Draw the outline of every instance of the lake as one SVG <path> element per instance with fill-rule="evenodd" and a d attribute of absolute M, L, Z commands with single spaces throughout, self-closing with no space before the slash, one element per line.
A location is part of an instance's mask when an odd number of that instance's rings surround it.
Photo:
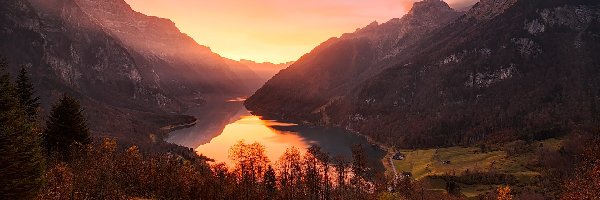
<path fill-rule="evenodd" d="M 257 142 L 265 146 L 267 155 L 272 162 L 277 161 L 287 148 L 294 146 L 303 151 L 312 145 L 317 145 L 332 156 L 340 155 L 351 159 L 351 147 L 356 144 L 362 145 L 369 158 L 372 165 L 378 169 L 382 169 L 381 160 L 385 154 L 383 150 L 370 144 L 366 138 L 342 129 L 334 128 L 310 127 L 282 121 L 265 119 L 260 116 L 253 115 L 243 106 L 242 99 L 209 102 L 204 106 L 190 110 L 188 114 L 196 117 L 199 121 L 194 127 L 173 131 L 166 141 L 195 149 L 199 153 L 213 159 L 217 162 L 231 163 L 228 157 L 228 149 L 242 139 L 246 143 L 252 143 Z"/>

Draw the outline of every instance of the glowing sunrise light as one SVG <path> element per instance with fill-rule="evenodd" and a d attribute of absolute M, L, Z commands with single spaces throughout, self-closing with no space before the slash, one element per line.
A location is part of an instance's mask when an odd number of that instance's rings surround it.
<path fill-rule="evenodd" d="M 322 42 L 329 38 L 339 36 L 343 33 L 352 32 L 357 28 L 363 27 L 373 21 L 383 22 L 403 16 L 410 8 L 414 0 L 304 0 L 300 1 L 280 0 L 125 0 L 135 10 L 146 14 L 170 19 L 175 22 L 180 30 L 195 39 L 198 43 L 208 46 L 217 53 L 225 57 L 233 59 L 248 59 L 260 62 L 270 62 L 279 63 L 296 60 Z M 447 0 L 449 4 L 456 8 L 461 8 L 475 0 Z"/>

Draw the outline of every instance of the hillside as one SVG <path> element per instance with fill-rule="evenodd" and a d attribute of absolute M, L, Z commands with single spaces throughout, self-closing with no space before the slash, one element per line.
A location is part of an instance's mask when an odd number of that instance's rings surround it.
<path fill-rule="evenodd" d="M 93 125 L 92 129 L 97 136 L 116 136 L 128 142 L 148 143 L 154 141 L 152 133 L 157 134 L 160 127 L 175 123 L 190 121 L 189 117 L 175 115 L 183 112 L 191 106 L 201 106 L 206 95 L 231 96 L 246 95 L 254 90 L 245 84 L 249 81 L 261 82 L 259 77 L 245 65 L 239 64 L 230 67 L 229 61 L 212 52 L 209 48 L 200 45 L 181 32 L 169 20 L 146 16 L 132 10 L 123 0 L 97 1 L 69 0 L 8 0 L 1 3 L 0 25 L 4 28 L 0 32 L 0 55 L 6 58 L 10 66 L 9 71 L 14 75 L 22 64 L 30 71 L 39 96 L 43 96 L 42 108 L 47 111 L 52 102 L 65 91 L 81 100 Z"/>
<path fill-rule="evenodd" d="M 435 27 L 410 43 L 399 53 L 390 50 L 384 51 L 392 54 L 372 73 L 367 73 L 373 68 L 369 61 L 377 60 L 377 51 L 352 52 L 353 46 L 334 47 L 345 44 L 333 39 L 321 45 L 270 81 L 246 102 L 247 108 L 262 115 L 276 116 L 312 124 L 343 127 L 370 136 L 376 140 L 387 144 L 405 147 L 426 146 L 444 146 L 476 143 L 482 141 L 490 142 L 507 141 L 516 139 L 537 140 L 553 137 L 576 131 L 589 132 L 597 125 L 600 90 L 599 69 L 599 37 L 600 19 L 598 3 L 587 1 L 574 1 L 554 0 L 550 1 L 484 0 L 475 5 L 471 10 L 451 22 Z M 421 6 L 441 2 L 428 0 L 417 4 L 403 19 L 409 18 Z M 318 61 L 311 58 L 326 58 Z M 349 57 L 335 57 L 342 54 Z"/>
<path fill-rule="evenodd" d="M 458 17 L 460 13 L 451 9 L 447 4 L 441 1 L 425 1 L 418 4 L 406 15 L 400 19 L 394 19 L 382 24 L 375 22 L 353 33 L 344 34 L 339 38 L 332 38 L 323 43 L 301 58 L 288 68 L 283 70 L 269 81 L 250 98 L 246 102 L 246 106 L 251 110 L 256 112 L 285 117 L 308 121 L 317 121 L 321 119 L 326 123 L 330 123 L 328 116 L 319 114 L 320 110 L 356 87 L 362 80 L 371 77 L 380 72 L 388 65 L 388 60 L 396 55 L 402 55 L 407 49 L 430 31 L 445 25 Z"/>

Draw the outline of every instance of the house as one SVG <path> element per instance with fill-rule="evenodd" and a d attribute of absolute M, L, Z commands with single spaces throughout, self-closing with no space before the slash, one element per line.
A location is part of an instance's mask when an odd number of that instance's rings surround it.
<path fill-rule="evenodd" d="M 395 160 L 403 160 L 407 157 L 405 155 L 399 152 L 395 154 L 392 158 Z"/>

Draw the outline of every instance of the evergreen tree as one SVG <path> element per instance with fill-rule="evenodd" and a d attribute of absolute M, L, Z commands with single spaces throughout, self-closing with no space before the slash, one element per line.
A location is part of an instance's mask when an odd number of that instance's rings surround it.
<path fill-rule="evenodd" d="M 40 135 L 33 131 L 33 127 L 19 103 L 14 86 L 11 84 L 9 75 L 6 72 L 7 65 L 4 61 L 0 61 L 0 178 L 0 199 L 32 199 L 36 196 L 42 185 L 45 163 L 42 151 Z"/>
<path fill-rule="evenodd" d="M 35 121 L 37 113 L 37 109 L 39 106 L 39 97 L 34 97 L 34 92 L 35 94 L 34 88 L 31 82 L 26 69 L 24 66 L 22 66 L 16 81 L 16 90 L 19 100 L 20 105 L 22 106 L 31 121 Z"/>
<path fill-rule="evenodd" d="M 263 179 L 264 188 L 265 192 L 265 199 L 274 199 L 277 191 L 276 184 L 277 184 L 276 175 L 275 171 L 274 170 L 271 165 L 269 165 L 266 172 L 265 173 Z"/>
<path fill-rule="evenodd" d="M 354 145 L 352 148 L 352 172 L 357 176 L 361 178 L 367 178 L 368 168 L 366 154 L 363 149 L 362 145 Z"/>
<path fill-rule="evenodd" d="M 85 145 L 90 144 L 91 140 L 86 118 L 84 116 L 84 112 L 80 105 L 79 101 L 65 94 L 64 94 L 57 104 L 53 105 L 49 118 L 46 123 L 46 128 L 44 132 L 44 140 L 47 150 L 51 153 L 58 153 L 58 156 L 64 158 L 69 158 L 73 145 Z"/>
<path fill-rule="evenodd" d="M 344 190 L 346 186 L 347 173 L 346 170 L 348 168 L 349 164 L 349 162 L 342 156 L 339 155 L 334 157 L 334 167 L 337 174 L 337 185 L 340 189 Z"/>
<path fill-rule="evenodd" d="M 352 164 L 351 169 L 354 175 L 351 179 L 351 184 L 353 188 L 352 193 L 352 199 L 365 199 L 367 194 L 368 180 L 370 178 L 369 173 L 369 167 L 368 167 L 366 154 L 362 146 L 363 145 L 354 145 L 352 148 Z"/>

